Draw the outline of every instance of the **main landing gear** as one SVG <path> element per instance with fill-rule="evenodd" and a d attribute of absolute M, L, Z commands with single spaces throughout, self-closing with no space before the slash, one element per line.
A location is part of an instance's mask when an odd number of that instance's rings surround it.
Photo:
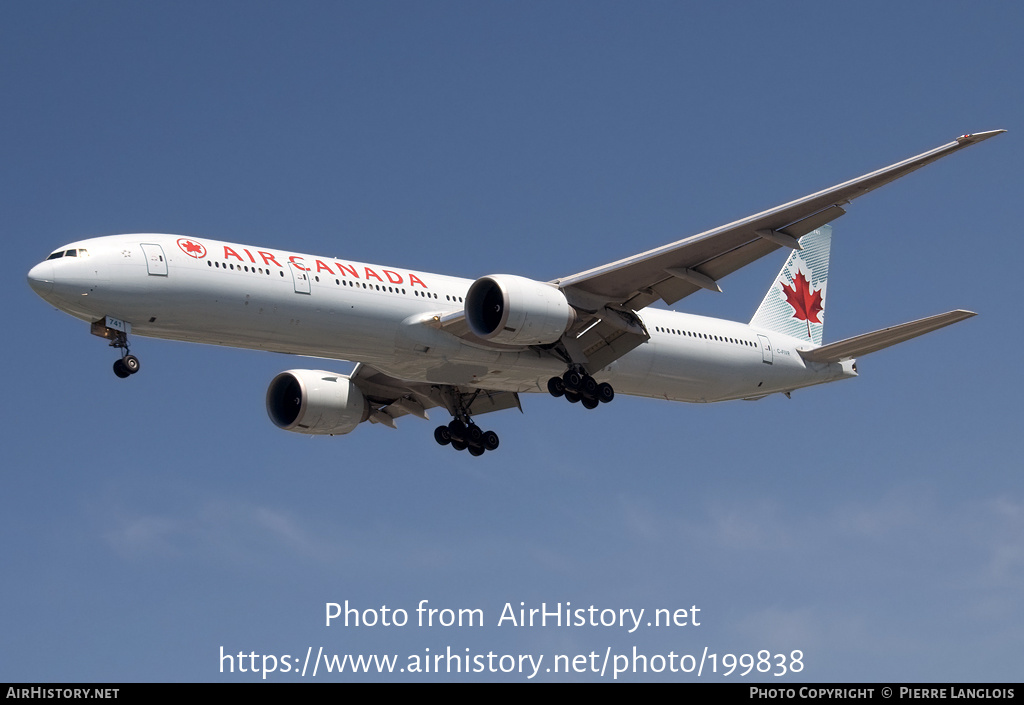
<path fill-rule="evenodd" d="M 499 447 L 499 436 L 493 431 L 484 431 L 473 422 L 467 424 L 459 419 L 454 419 L 447 425 L 438 426 L 435 430 L 434 437 L 439 445 L 449 445 L 457 451 L 468 450 L 471 455 L 480 456 L 486 451 L 493 451 Z"/>
<path fill-rule="evenodd" d="M 464 393 L 456 387 L 448 387 L 443 390 L 446 397 L 445 405 L 453 416 L 453 420 L 449 424 L 439 426 L 435 429 L 434 438 L 439 445 L 449 445 L 457 451 L 468 450 L 472 456 L 482 456 L 484 452 L 496 450 L 499 445 L 498 435 L 492 431 L 484 431 L 472 421 L 470 410 L 480 391 Z"/>
<path fill-rule="evenodd" d="M 555 397 L 565 396 L 570 403 L 581 403 L 586 409 L 594 409 L 601 403 L 609 403 L 614 397 L 614 390 L 608 382 L 599 383 L 591 376 L 578 367 L 572 367 L 560 377 L 553 377 L 548 380 L 547 387 L 550 394 Z"/>

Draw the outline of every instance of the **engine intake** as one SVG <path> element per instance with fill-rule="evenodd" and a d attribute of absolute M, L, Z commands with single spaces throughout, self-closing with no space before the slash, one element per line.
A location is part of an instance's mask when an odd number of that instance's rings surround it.
<path fill-rule="evenodd" d="M 319 370 L 289 370 L 278 375 L 272 380 L 267 390 L 266 403 L 268 414 L 275 425 L 282 429 L 299 433 L 321 435 L 338 435 L 347 434 L 368 418 L 370 409 L 361 390 L 345 375 Z"/>
<path fill-rule="evenodd" d="M 547 344 L 556 342 L 575 320 L 575 312 L 563 294 L 556 286 L 513 275 L 489 275 L 479 279 L 472 284 L 467 294 L 465 308 L 467 323 L 474 334 L 481 338 L 504 344 L 517 345 Z"/>

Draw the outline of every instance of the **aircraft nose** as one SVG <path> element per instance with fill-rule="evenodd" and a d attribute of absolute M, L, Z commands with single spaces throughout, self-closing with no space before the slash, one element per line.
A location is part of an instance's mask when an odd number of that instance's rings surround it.
<path fill-rule="evenodd" d="M 43 297 L 52 292 L 54 283 L 53 262 L 45 261 L 34 266 L 28 273 L 28 282 L 31 288 L 39 295 Z"/>

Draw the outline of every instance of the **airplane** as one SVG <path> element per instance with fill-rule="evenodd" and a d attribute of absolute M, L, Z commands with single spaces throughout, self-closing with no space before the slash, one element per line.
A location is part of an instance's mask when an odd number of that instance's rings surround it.
<path fill-rule="evenodd" d="M 287 431 L 317 435 L 344 435 L 366 421 L 396 428 L 396 419 L 410 414 L 427 420 L 429 409 L 441 407 L 453 420 L 434 429 L 435 441 L 478 456 L 499 446 L 498 434 L 481 429 L 473 419 L 483 413 L 521 407 L 520 394 L 545 392 L 592 409 L 622 394 L 688 402 L 748 400 L 857 376 L 856 358 L 969 318 L 973 312 L 956 310 L 827 344 L 822 339 L 832 225 L 852 200 L 943 157 L 1006 131 L 997 130 L 963 135 L 952 142 L 833 187 L 682 240 L 548 283 L 510 274 L 492 274 L 473 280 L 189 236 L 144 233 L 97 237 L 63 245 L 27 273 L 31 289 L 55 307 L 90 324 L 90 330 L 121 352 L 112 369 L 119 378 L 130 378 L 141 366 L 128 347 L 131 335 L 271 351 L 357 363 L 349 375 L 311 368 L 280 372 L 269 384 L 265 403 L 272 423 Z M 670 305 L 702 289 L 721 293 L 721 278 L 781 248 L 790 254 L 749 324 L 651 308 L 657 302 Z"/>

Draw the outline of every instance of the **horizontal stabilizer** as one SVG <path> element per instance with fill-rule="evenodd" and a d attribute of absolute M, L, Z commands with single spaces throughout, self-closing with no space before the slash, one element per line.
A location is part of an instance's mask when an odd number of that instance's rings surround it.
<path fill-rule="evenodd" d="M 850 338 L 813 349 L 798 351 L 803 359 L 812 362 L 837 362 L 862 356 L 908 340 L 974 316 L 973 312 L 962 310 L 956 310 L 934 316 L 902 324 Z"/>

